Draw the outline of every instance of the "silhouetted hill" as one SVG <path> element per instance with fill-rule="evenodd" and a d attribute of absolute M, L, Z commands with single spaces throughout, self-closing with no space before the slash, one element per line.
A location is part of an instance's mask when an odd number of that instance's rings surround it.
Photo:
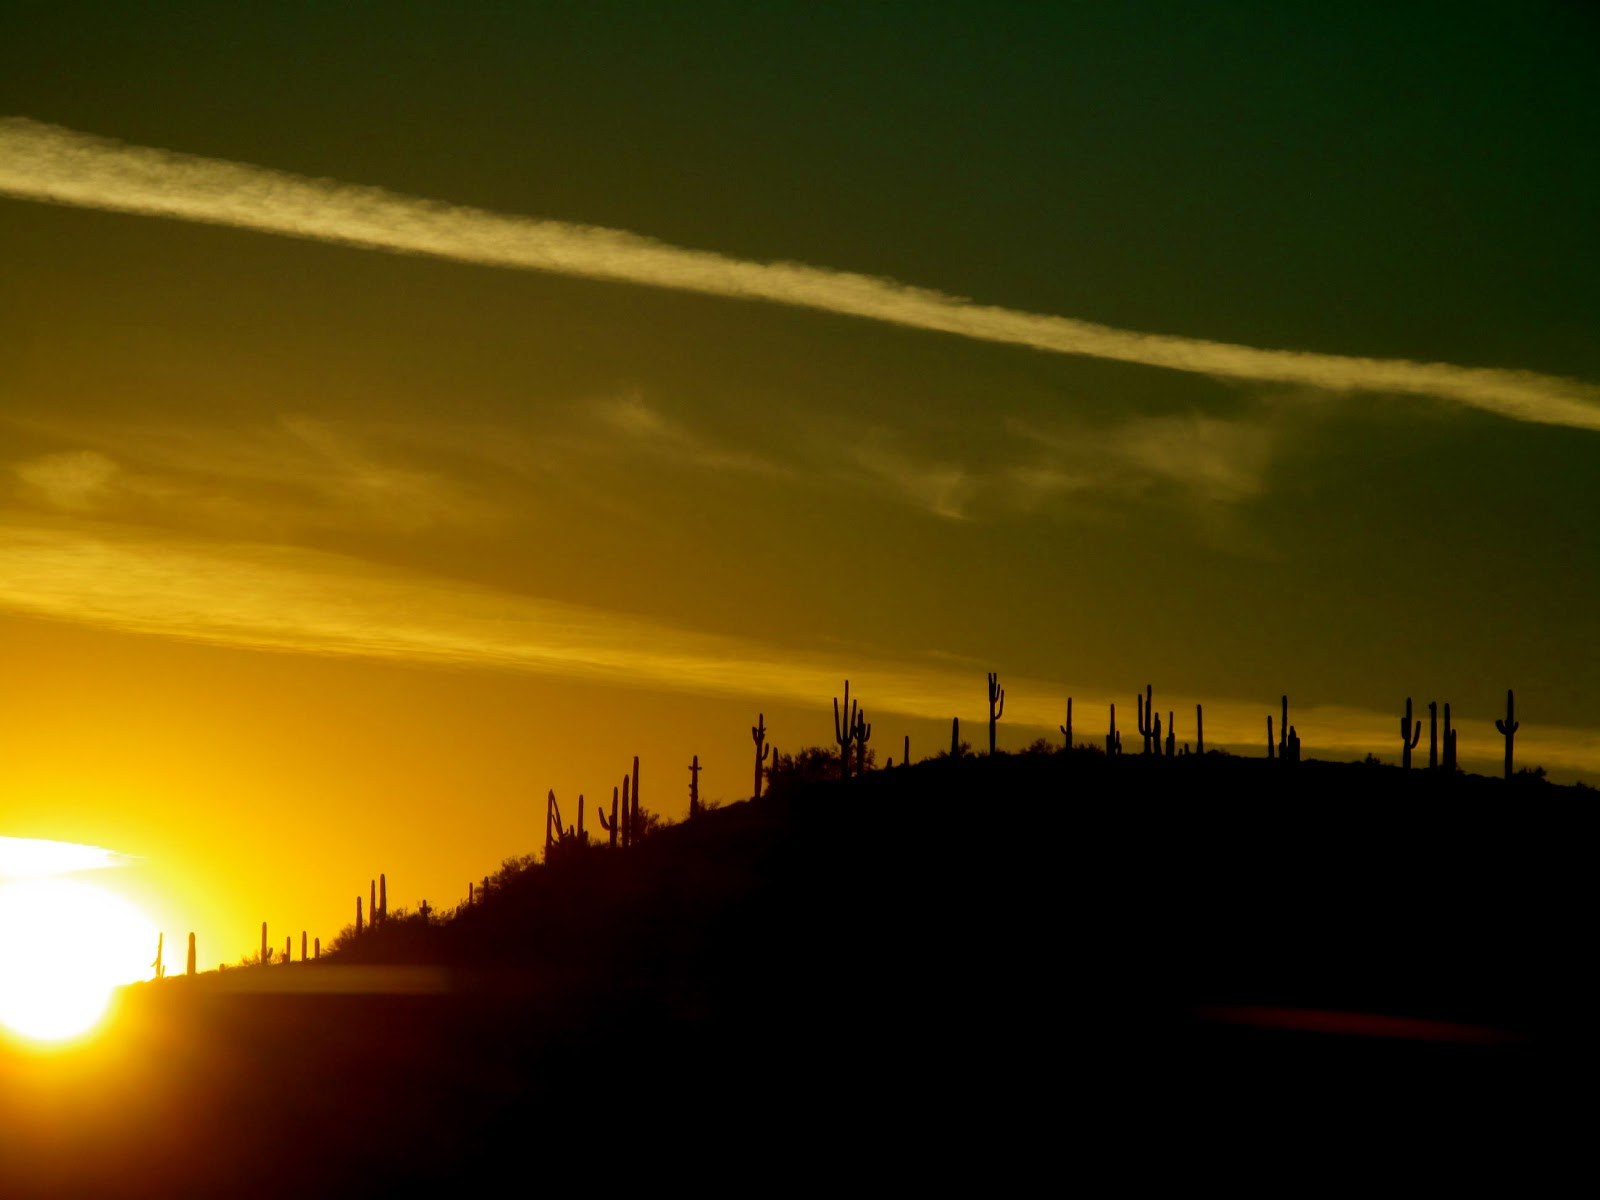
<path fill-rule="evenodd" d="M 30 1109 L 3 1122 L 33 1135 L 0 1171 L 43 1185 L 67 1176 L 104 1190 L 145 1193 L 148 1178 L 239 1192 L 366 1191 L 426 1180 L 457 1189 L 507 1173 L 530 1188 L 600 1171 L 605 1179 L 674 1177 L 764 1191 L 859 1169 L 882 1181 L 1019 1187 L 1045 1164 L 1086 1163 L 1229 1128 L 1357 1103 L 1370 1120 L 1451 1113 L 1476 1123 L 1522 1115 L 1546 1072 L 1565 1070 L 1587 1046 L 1579 947 L 1594 908 L 1592 791 L 1351 764 L 1283 764 L 1218 756 L 1147 760 L 1080 753 L 938 760 L 726 806 L 660 832 L 625 852 L 590 846 L 546 865 L 503 872 L 480 902 L 442 921 L 389 920 L 315 964 L 249 968 L 131 988 L 117 1047 L 104 1049 L 97 1114 L 61 1127 Z"/>

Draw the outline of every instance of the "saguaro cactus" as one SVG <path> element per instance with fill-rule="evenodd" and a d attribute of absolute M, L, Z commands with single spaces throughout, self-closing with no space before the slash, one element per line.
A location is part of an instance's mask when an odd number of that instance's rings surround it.
<path fill-rule="evenodd" d="M 1301 757 L 1301 743 L 1295 729 L 1291 725 L 1285 743 L 1285 763 L 1289 765 L 1299 764 Z"/>
<path fill-rule="evenodd" d="M 307 932 L 303 929 L 301 943 L 301 962 L 308 961 L 308 943 Z"/>
<path fill-rule="evenodd" d="M 313 942 L 313 952 L 315 960 L 320 960 L 320 937 L 316 937 Z"/>
<path fill-rule="evenodd" d="M 263 921 L 261 927 L 260 952 L 260 961 L 263 966 L 270 961 L 271 955 L 271 951 L 268 945 L 268 926 L 267 922 Z"/>
<path fill-rule="evenodd" d="M 755 744 L 755 757 L 753 798 L 759 800 L 762 792 L 763 765 L 771 749 L 766 743 L 766 729 L 764 721 L 764 713 L 758 713 L 758 725 L 751 728 L 752 738 Z"/>
<path fill-rule="evenodd" d="M 378 904 L 377 915 L 380 922 L 387 920 L 386 881 L 385 873 L 380 873 L 378 884 Z"/>
<path fill-rule="evenodd" d="M 836 744 L 840 747 L 841 779 L 847 780 L 850 775 L 851 751 L 854 733 L 854 727 L 857 716 L 857 706 L 852 704 L 849 693 L 849 682 L 846 678 L 844 689 L 844 703 L 842 713 L 839 699 L 834 697 L 834 723 Z"/>
<path fill-rule="evenodd" d="M 1203 735 L 1203 715 L 1202 706 L 1197 703 L 1196 708 L 1197 731 L 1196 748 L 1196 753 L 1201 755 L 1205 754 Z"/>
<path fill-rule="evenodd" d="M 1066 702 L 1066 718 L 1064 724 L 1057 726 L 1064 736 L 1064 749 L 1071 751 L 1073 744 L 1072 704 L 1074 703 L 1070 695 Z"/>
<path fill-rule="evenodd" d="M 617 845 L 620 826 L 618 788 L 614 786 L 613 791 L 613 799 L 609 821 L 603 809 L 599 810 L 599 817 L 602 827 L 609 834 L 609 846 L 614 849 Z M 472 885 L 469 883 L 469 904 L 472 897 Z"/>
<path fill-rule="evenodd" d="M 903 766 L 909 766 L 910 761 L 909 734 L 905 734 L 903 741 Z"/>
<path fill-rule="evenodd" d="M 163 959 L 164 945 L 164 932 L 158 932 L 158 944 L 156 954 L 151 966 L 154 971 L 155 979 L 160 980 L 164 978 L 166 973 Z"/>
<path fill-rule="evenodd" d="M 697 754 L 692 757 L 692 761 L 688 768 L 690 775 L 689 815 L 691 820 L 698 816 L 700 811 L 700 805 L 698 787 L 698 778 L 701 768 Z M 756 793 L 759 797 L 760 785 L 760 759 L 757 762 Z"/>
<path fill-rule="evenodd" d="M 991 672 L 988 676 L 989 730 L 989 753 L 992 757 L 996 751 L 996 725 L 1003 713 L 1004 699 L 1004 689 L 998 683 L 997 673 Z"/>
<path fill-rule="evenodd" d="M 1148 684 L 1142 697 L 1136 693 L 1136 703 L 1137 709 L 1136 726 L 1143 739 L 1142 754 L 1147 756 L 1152 753 L 1153 739 L 1158 739 L 1159 735 L 1156 731 L 1151 684 Z M 1159 753 L 1159 742 L 1155 741 L 1155 749 Z"/>
<path fill-rule="evenodd" d="M 1413 722 L 1412 713 L 1413 709 L 1412 698 L 1407 696 L 1404 715 L 1400 721 L 1400 731 L 1402 746 L 1402 769 L 1409 771 L 1411 767 L 1412 751 L 1419 741 L 1421 732 L 1420 722 Z"/>
<path fill-rule="evenodd" d="M 1452 728 L 1450 703 L 1446 703 L 1444 707 L 1443 758 L 1443 770 L 1448 774 L 1453 775 L 1457 770 L 1457 746 L 1456 731 Z"/>
<path fill-rule="evenodd" d="M 292 935 L 286 935 L 285 948 L 283 954 L 282 963 L 287 964 L 292 963 Z"/>
<path fill-rule="evenodd" d="M 1116 730 L 1115 711 L 1115 706 L 1113 702 L 1110 706 L 1110 716 L 1108 732 L 1106 739 L 1106 754 L 1109 758 L 1120 752 L 1120 738 Z"/>
<path fill-rule="evenodd" d="M 854 743 L 856 763 L 855 768 L 857 776 L 865 773 L 866 765 L 865 759 L 866 747 L 871 735 L 871 724 L 866 721 L 864 711 L 858 711 L 851 732 L 852 739 Z"/>
<path fill-rule="evenodd" d="M 368 919 L 370 924 L 374 929 L 380 922 L 380 914 L 377 901 L 376 879 L 369 881 Z"/>
<path fill-rule="evenodd" d="M 186 975 L 191 976 L 196 975 L 196 951 L 195 934 L 191 931 L 188 936 L 188 942 L 186 966 Z"/>
<path fill-rule="evenodd" d="M 1514 737 L 1521 724 L 1514 718 L 1514 695 L 1512 690 L 1508 689 L 1507 696 L 1506 716 L 1503 720 L 1497 719 L 1495 723 L 1496 729 L 1503 735 L 1505 742 L 1504 774 L 1505 780 L 1510 781 L 1513 775 L 1513 747 Z"/>
<path fill-rule="evenodd" d="M 359 895 L 355 898 L 356 906 L 355 932 L 358 937 L 363 933 L 363 918 L 362 899 Z M 263 931 L 263 948 L 265 948 L 265 935 Z"/>
<path fill-rule="evenodd" d="M 959 725 L 959 717 L 952 718 L 950 753 L 951 758 L 959 756 L 960 752 Z"/>
<path fill-rule="evenodd" d="M 1275 757 L 1275 746 L 1273 728 L 1273 720 L 1270 713 L 1266 716 L 1267 736 L 1267 758 L 1272 761 Z"/>
<path fill-rule="evenodd" d="M 632 791 L 632 807 L 630 816 L 632 827 L 631 842 L 636 843 L 643 839 L 646 829 L 645 814 L 641 804 L 639 769 L 639 756 L 635 755 L 632 759 L 631 777 Z"/>
<path fill-rule="evenodd" d="M 1165 744 L 1165 756 L 1170 757 L 1176 757 L 1175 726 L 1174 714 L 1169 709 L 1168 722 L 1168 729 Z"/>

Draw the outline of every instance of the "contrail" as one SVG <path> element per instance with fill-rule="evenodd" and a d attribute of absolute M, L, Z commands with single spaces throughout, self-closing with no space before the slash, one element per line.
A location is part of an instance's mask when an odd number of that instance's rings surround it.
<path fill-rule="evenodd" d="M 488 212 L 238 163 L 125 144 L 21 118 L 0 118 L 0 195 L 100 209 L 164 216 L 383 250 L 798 306 L 999 343 L 1242 380 L 1441 398 L 1522 421 L 1600 430 L 1600 386 L 1534 372 L 1269 349 L 1113 328 L 1074 319 L 991 306 L 881 278 L 791 263 L 762 263 L 673 246 L 623 231 Z"/>

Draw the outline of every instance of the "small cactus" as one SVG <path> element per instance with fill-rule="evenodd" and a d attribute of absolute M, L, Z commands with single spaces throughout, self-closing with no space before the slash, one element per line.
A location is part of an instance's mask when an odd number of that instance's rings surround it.
<path fill-rule="evenodd" d="M 835 740 L 840 749 L 841 778 L 847 780 L 850 775 L 851 749 L 854 736 L 854 727 L 858 715 L 857 706 L 853 705 L 850 699 L 848 678 L 846 679 L 844 689 L 844 704 L 842 713 L 839 699 L 834 697 L 834 716 Z"/>
<path fill-rule="evenodd" d="M 991 672 L 987 675 L 988 683 L 989 725 L 989 753 L 992 757 L 996 751 L 996 726 L 1003 713 L 1004 701 L 1004 689 L 998 683 L 997 673 Z"/>
<path fill-rule="evenodd" d="M 750 729 L 755 746 L 755 758 L 753 798 L 759 800 L 762 792 L 763 766 L 771 749 L 766 743 L 766 729 L 764 721 L 764 713 L 758 713 L 758 724 Z"/>
<path fill-rule="evenodd" d="M 1136 726 L 1143 739 L 1143 754 L 1147 756 L 1152 753 L 1152 741 L 1159 738 L 1156 728 L 1156 720 L 1154 716 L 1151 684 L 1148 684 L 1142 697 L 1136 693 L 1136 703 L 1137 709 Z M 1159 740 L 1155 744 L 1155 749 L 1159 753 Z"/>
<path fill-rule="evenodd" d="M 1402 768 L 1408 772 L 1411 768 L 1412 751 L 1419 741 L 1421 732 L 1420 722 L 1414 722 L 1412 716 L 1413 706 L 1411 697 L 1407 697 L 1404 716 L 1400 719 L 1400 731 L 1402 746 Z"/>
<path fill-rule="evenodd" d="M 1507 689 L 1506 714 L 1504 720 L 1496 719 L 1495 726 L 1505 739 L 1504 778 L 1509 782 L 1513 776 L 1513 744 L 1515 735 L 1521 724 L 1514 719 L 1514 695 L 1512 690 Z"/>

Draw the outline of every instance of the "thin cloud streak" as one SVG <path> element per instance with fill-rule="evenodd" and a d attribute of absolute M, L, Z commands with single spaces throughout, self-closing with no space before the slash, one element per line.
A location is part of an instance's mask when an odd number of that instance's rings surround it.
<path fill-rule="evenodd" d="M 1600 386 L 1533 372 L 1267 349 L 1175 336 L 1128 331 L 1068 318 L 990 306 L 880 278 L 795 264 L 753 262 L 670 245 L 622 231 L 504 215 L 220 160 L 128 145 L 21 118 L 0 118 L 0 193 L 21 199 L 163 216 L 396 252 L 786 304 L 993 342 L 1227 378 L 1321 388 L 1430 396 L 1523 421 L 1600 431 Z"/>
<path fill-rule="evenodd" d="M 13 524 L 0 527 L 0 611 L 225 646 L 406 662 L 421 665 L 512 671 L 667 691 L 823 708 L 848 674 L 869 712 L 940 721 L 960 716 L 975 744 L 986 712 L 977 672 L 931 653 L 919 662 L 851 653 L 848 660 L 738 638 L 687 631 L 661 622 L 377 567 L 347 556 L 283 547 L 163 539 L 107 527 L 99 532 Z M 1014 677 L 999 665 L 1009 691 L 1002 743 L 1012 747 L 1041 734 L 1054 742 L 1068 692 L 1075 695 L 1076 741 L 1103 744 L 1110 701 L 1131 713 L 1131 698 L 1069 682 Z M 1307 704 L 1294 710 L 1307 755 L 1349 760 L 1373 751 L 1394 759 L 1393 714 Z M 1179 714 L 1177 741 L 1190 741 L 1195 701 L 1204 701 L 1208 744 L 1258 754 L 1272 703 L 1211 697 L 1164 696 L 1157 707 Z M 1518 760 L 1590 779 L 1600 767 L 1600 732 L 1531 724 L 1517 736 Z M 1490 774 L 1497 770 L 1501 743 L 1489 719 L 1472 720 L 1458 705 L 1462 765 Z M 1138 737 L 1124 714 L 1123 739 L 1131 748 Z"/>

